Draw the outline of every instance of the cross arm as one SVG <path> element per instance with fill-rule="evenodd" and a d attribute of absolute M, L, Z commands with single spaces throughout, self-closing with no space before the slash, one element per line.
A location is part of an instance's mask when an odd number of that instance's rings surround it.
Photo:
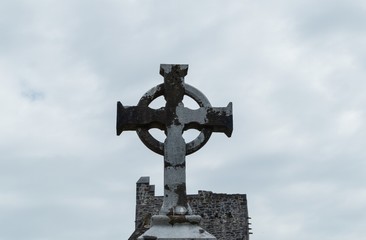
<path fill-rule="evenodd" d="M 193 110 L 186 108 L 181 109 L 181 110 L 177 115 L 181 115 L 185 126 L 184 129 L 185 130 L 192 128 L 199 130 L 201 130 L 204 128 L 210 128 L 214 132 L 220 132 L 225 133 L 228 137 L 232 137 L 231 136 L 233 129 L 232 103 L 228 103 L 227 107 L 202 107 L 198 109 Z"/>
<path fill-rule="evenodd" d="M 212 127 L 214 132 L 221 132 L 225 133 L 227 137 L 231 137 L 231 136 L 233 129 L 233 122 L 232 107 L 232 103 L 230 102 L 227 107 L 222 107 L 220 108 L 216 107 L 207 109 L 207 115 L 205 124 L 206 126 L 210 126 Z"/>
<path fill-rule="evenodd" d="M 138 106 L 123 106 L 121 102 L 117 102 L 117 118 L 116 131 L 118 136 L 124 131 L 134 131 L 138 129 L 143 127 L 148 129 L 153 128 L 157 128 L 165 131 L 165 113 L 164 108 L 158 109 L 152 109 L 148 107 Z"/>

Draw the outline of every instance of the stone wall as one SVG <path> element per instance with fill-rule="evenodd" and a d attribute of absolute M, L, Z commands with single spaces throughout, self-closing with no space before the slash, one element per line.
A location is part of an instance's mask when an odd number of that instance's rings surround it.
<path fill-rule="evenodd" d="M 194 214 L 199 215 L 202 217 L 201 227 L 205 229 L 219 240 L 249 240 L 249 235 L 248 210 L 246 196 L 245 194 L 218 194 L 207 191 L 199 191 L 198 194 L 192 195 L 188 195 L 188 200 Z M 135 240 L 150 227 L 150 219 L 152 215 L 157 215 L 162 204 L 163 197 L 159 196 L 155 196 L 155 187 L 149 183 L 149 177 L 141 177 L 136 185 L 136 212 L 135 229 L 134 233 L 130 236 L 129 240 Z"/>

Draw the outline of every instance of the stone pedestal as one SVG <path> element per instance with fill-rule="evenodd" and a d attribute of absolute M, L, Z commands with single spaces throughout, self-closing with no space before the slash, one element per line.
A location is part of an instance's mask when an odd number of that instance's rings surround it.
<path fill-rule="evenodd" d="M 152 217 L 152 224 L 151 228 L 138 238 L 138 240 L 167 240 L 171 239 L 178 240 L 193 240 L 197 239 L 206 240 L 216 240 L 216 238 L 212 235 L 199 226 L 199 224 L 201 221 L 201 217 L 198 215 L 184 215 L 180 216 L 178 215 L 174 216 L 156 215 Z"/>

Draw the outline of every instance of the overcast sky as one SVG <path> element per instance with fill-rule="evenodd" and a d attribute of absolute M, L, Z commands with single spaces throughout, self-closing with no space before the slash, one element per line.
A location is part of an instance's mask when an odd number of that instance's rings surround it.
<path fill-rule="evenodd" d="M 365 239 L 366 233 L 366 93 L 366 2 L 362 0 L 248 1 L 186 0 L 182 1 L 152 0 L 65 0 L 61 1 L 33 0 L 0 0 L 0 240 L 126 240 L 134 230 L 135 184 L 140 176 L 150 176 L 158 195 L 163 191 L 163 159 L 144 146 L 134 132 L 127 132 L 118 137 L 115 133 L 116 102 L 121 101 L 125 105 L 135 105 L 146 91 L 164 81 L 158 71 L 161 63 L 189 63 L 187 83 L 201 90 L 215 107 L 223 107 L 233 101 L 234 131 L 231 139 L 220 133 L 213 134 L 206 146 L 196 153 L 187 157 L 187 171 L 188 193 L 206 190 L 223 193 L 247 193 L 249 213 L 252 218 L 253 240 L 324 240 Z M 195 134 L 188 133 L 187 139 Z"/>

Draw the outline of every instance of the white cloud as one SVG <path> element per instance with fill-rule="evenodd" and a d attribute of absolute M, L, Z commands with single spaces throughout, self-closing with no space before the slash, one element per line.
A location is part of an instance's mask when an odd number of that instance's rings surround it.
<path fill-rule="evenodd" d="M 354 134 L 361 129 L 365 120 L 361 111 L 359 110 L 349 110 L 342 113 L 341 113 L 337 120 L 338 129 L 337 130 L 338 133 L 343 136 L 352 135 Z"/>

